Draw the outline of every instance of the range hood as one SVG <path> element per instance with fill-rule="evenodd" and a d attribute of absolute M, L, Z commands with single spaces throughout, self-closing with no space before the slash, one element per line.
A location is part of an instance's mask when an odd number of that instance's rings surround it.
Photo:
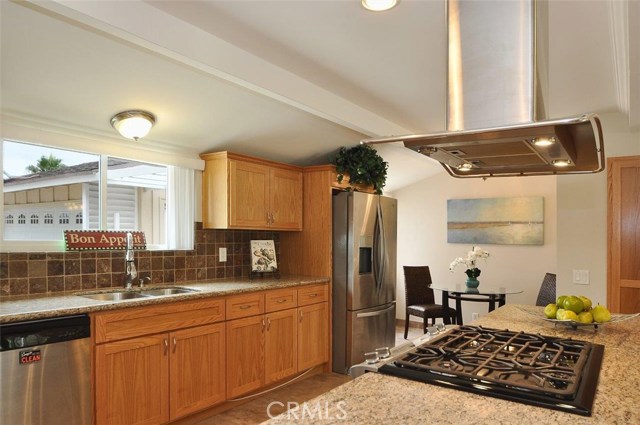
<path fill-rule="evenodd" d="M 365 144 L 401 143 L 406 147 L 440 162 L 450 175 L 457 177 L 480 177 L 591 173 L 604 170 L 604 151 L 601 122 L 595 114 L 584 114 L 578 117 L 549 120 L 545 119 L 545 94 L 547 90 L 547 3 L 535 0 L 501 1 L 448 0 L 447 6 L 448 57 L 446 118 L 447 132 L 387 137 L 363 140 Z"/>

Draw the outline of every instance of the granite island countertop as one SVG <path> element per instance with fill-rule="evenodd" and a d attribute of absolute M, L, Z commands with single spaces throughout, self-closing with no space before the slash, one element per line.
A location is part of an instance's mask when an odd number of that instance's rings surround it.
<path fill-rule="evenodd" d="M 285 424 L 359 424 L 366 425 L 382 423 L 401 424 L 535 424 L 640 424 L 640 317 L 621 322 L 601 325 L 597 331 L 592 327 L 583 327 L 575 330 L 543 320 L 542 307 L 515 305 L 506 305 L 472 323 L 493 328 L 516 330 L 558 337 L 569 337 L 605 345 L 604 357 L 595 397 L 592 417 L 587 417 L 500 399 L 375 373 L 368 373 L 307 402 L 294 412 L 286 412 L 266 422 L 270 425 Z"/>
<path fill-rule="evenodd" d="M 324 283 L 329 282 L 330 278 L 290 275 L 283 275 L 279 278 L 258 278 L 253 280 L 246 278 L 231 278 L 213 281 L 181 282 L 174 285 L 148 285 L 145 289 L 162 288 L 174 286 L 198 290 L 194 292 L 168 296 L 137 298 L 120 301 L 100 301 L 82 297 L 77 294 L 91 294 L 124 291 L 124 288 L 106 288 L 102 290 L 81 291 L 65 292 L 25 296 L 10 296 L 0 298 L 0 323 L 34 320 L 54 317 L 158 304 L 203 298 L 223 296 L 274 289 Z M 141 291 L 138 287 L 130 291 Z"/>

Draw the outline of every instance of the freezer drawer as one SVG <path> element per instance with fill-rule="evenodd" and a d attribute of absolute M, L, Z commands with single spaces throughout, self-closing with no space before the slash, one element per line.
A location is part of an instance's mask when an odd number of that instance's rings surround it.
<path fill-rule="evenodd" d="M 351 366 L 365 361 L 364 353 L 369 352 L 381 347 L 395 347 L 395 321 L 396 309 L 395 302 L 381 306 L 357 311 L 347 311 L 346 339 L 344 350 L 334 345 L 334 371 L 345 374 Z"/>

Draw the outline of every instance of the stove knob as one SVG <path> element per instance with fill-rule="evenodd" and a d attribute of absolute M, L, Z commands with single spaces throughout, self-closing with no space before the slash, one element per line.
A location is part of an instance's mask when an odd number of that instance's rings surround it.
<path fill-rule="evenodd" d="M 363 355 L 365 356 L 365 360 L 367 364 L 374 364 L 379 362 L 379 356 L 377 351 L 372 352 L 366 353 Z"/>
<path fill-rule="evenodd" d="M 385 359 L 389 357 L 390 355 L 390 351 L 389 347 L 382 347 L 380 348 L 376 348 L 375 352 L 376 351 L 377 352 L 380 359 Z"/>

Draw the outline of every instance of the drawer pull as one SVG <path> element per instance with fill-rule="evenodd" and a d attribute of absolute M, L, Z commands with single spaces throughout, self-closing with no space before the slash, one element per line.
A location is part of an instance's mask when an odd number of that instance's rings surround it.
<path fill-rule="evenodd" d="M 286 302 L 287 300 L 288 299 L 285 298 L 277 300 L 277 303 L 280 304 Z"/>
<path fill-rule="evenodd" d="M 318 295 L 317 293 L 313 293 L 308 295 L 310 299 L 311 298 L 314 298 L 318 296 Z"/>
<path fill-rule="evenodd" d="M 251 308 L 251 305 L 242 305 L 239 307 L 241 310 L 245 310 Z"/>

